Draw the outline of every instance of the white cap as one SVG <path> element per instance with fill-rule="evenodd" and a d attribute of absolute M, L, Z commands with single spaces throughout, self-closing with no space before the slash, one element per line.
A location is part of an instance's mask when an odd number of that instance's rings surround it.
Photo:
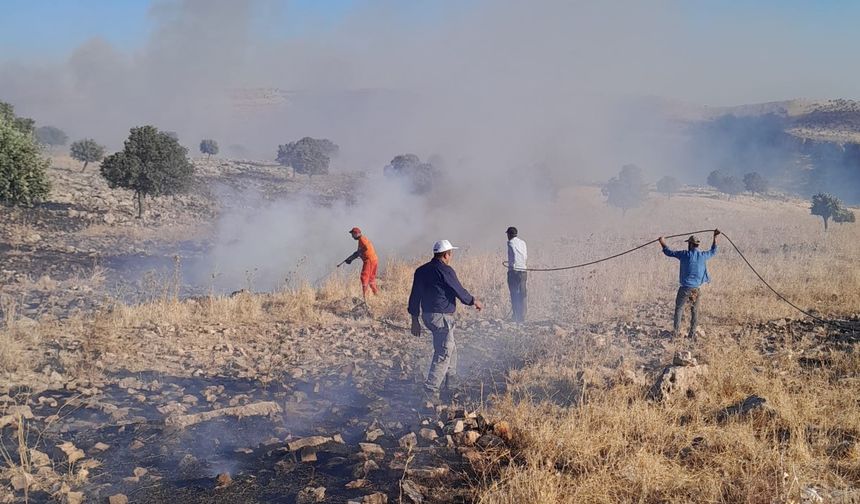
<path fill-rule="evenodd" d="M 452 250 L 458 249 L 458 247 L 454 247 L 448 240 L 439 240 L 434 243 L 433 250 L 434 254 L 446 252 Z"/>

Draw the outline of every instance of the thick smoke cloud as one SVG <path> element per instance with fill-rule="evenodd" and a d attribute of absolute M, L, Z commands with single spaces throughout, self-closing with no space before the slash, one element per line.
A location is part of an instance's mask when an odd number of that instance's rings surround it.
<path fill-rule="evenodd" d="M 644 108 L 629 105 L 643 95 L 725 100 L 749 87 L 729 76 L 744 71 L 762 87 L 768 71 L 744 55 L 748 48 L 725 39 L 713 40 L 689 32 L 677 2 L 493 1 L 440 2 L 429 5 L 390 1 L 361 3 L 333 25 L 283 28 L 264 23 L 266 18 L 292 17 L 291 4 L 262 0 L 161 0 L 150 8 L 151 36 L 139 49 L 125 53 L 96 38 L 75 49 L 59 63 L 21 62 L 0 65 L 0 99 L 12 102 L 20 113 L 63 128 L 73 137 L 91 136 L 117 149 L 131 127 L 146 123 L 178 132 L 182 142 L 194 151 L 201 137 L 216 138 L 229 156 L 232 144 L 242 146 L 243 156 L 273 159 L 278 144 L 305 136 L 330 138 L 342 147 L 336 170 L 364 171 L 369 175 L 354 203 L 319 210 L 302 199 L 274 204 L 252 213 L 223 215 L 219 235 L 209 265 L 233 280 L 248 270 L 272 269 L 259 277 L 280 278 L 303 257 L 312 257 L 311 274 L 324 269 L 354 246 L 344 232 L 354 225 L 364 226 L 383 248 L 413 255 L 441 236 L 477 246 L 499 245 L 508 224 L 548 230 L 546 205 L 555 189 L 573 182 L 606 180 L 624 163 L 636 162 L 653 180 L 662 173 L 683 170 L 684 155 L 676 149 L 677 132 Z M 409 152 L 426 159 L 435 153 L 445 158 L 448 184 L 428 198 L 416 198 L 381 177 L 382 168 L 395 155 Z M 716 66 L 700 59 L 702 47 L 719 54 Z M 731 67 L 733 54 L 741 66 Z"/>

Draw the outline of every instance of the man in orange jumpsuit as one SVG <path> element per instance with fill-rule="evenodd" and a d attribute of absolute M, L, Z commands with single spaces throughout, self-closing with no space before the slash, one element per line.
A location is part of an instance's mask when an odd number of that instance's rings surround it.
<path fill-rule="evenodd" d="M 349 265 L 354 260 L 358 258 L 362 259 L 363 265 L 360 278 L 364 297 L 366 298 L 369 289 L 374 295 L 378 293 L 378 288 L 376 282 L 376 277 L 378 266 L 378 259 L 373 245 L 369 239 L 363 235 L 361 231 L 357 226 L 350 230 L 351 237 L 359 242 L 357 251 L 347 258 L 344 262 Z"/>

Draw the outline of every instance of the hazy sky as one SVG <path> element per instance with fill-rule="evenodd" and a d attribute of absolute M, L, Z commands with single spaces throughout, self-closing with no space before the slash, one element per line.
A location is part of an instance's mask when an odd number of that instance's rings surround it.
<path fill-rule="evenodd" d="M 643 19 L 643 25 L 630 36 L 649 40 L 666 39 L 666 57 L 674 63 L 672 80 L 646 79 L 641 89 L 645 93 L 716 105 L 783 99 L 793 97 L 826 98 L 837 97 L 860 98 L 860 66 L 855 64 L 860 43 L 860 2 L 845 0 L 789 0 L 727 1 L 681 0 L 653 2 L 654 17 Z M 162 0 L 0 0 L 0 62 L 26 63 L 63 61 L 78 47 L 95 38 L 102 39 L 120 51 L 132 53 L 143 49 L 157 27 L 158 10 Z M 437 25 L 440 31 L 471 9 L 485 9 L 494 3 L 468 0 L 431 2 L 339 0 L 265 0 L 253 2 L 249 29 L 258 44 L 306 38 L 325 40 L 327 32 L 336 36 L 366 13 L 384 11 L 393 19 L 419 26 L 431 33 Z M 541 2 L 533 2 L 535 10 L 541 9 Z"/>

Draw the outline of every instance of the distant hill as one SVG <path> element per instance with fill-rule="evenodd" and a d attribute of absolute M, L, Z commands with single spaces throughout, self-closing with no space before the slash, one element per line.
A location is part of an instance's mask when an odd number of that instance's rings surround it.
<path fill-rule="evenodd" d="M 684 123 L 692 123 L 712 120 L 729 115 L 740 117 L 753 117 L 773 115 L 784 120 L 787 133 L 799 138 L 825 142 L 844 143 L 860 143 L 860 102 L 846 99 L 820 100 L 799 99 L 724 107 L 702 106 L 664 99 L 655 98 L 649 100 L 648 108 L 672 120 Z"/>

